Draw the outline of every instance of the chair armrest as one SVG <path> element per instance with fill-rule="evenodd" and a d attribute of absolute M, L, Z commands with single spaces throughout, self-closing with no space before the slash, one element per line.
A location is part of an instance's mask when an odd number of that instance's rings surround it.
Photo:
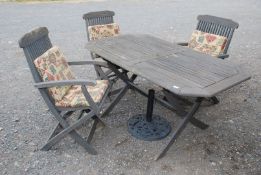
<path fill-rule="evenodd" d="M 178 42 L 177 44 L 181 46 L 188 46 L 188 42 Z"/>
<path fill-rule="evenodd" d="M 224 59 L 229 57 L 229 55 L 227 54 L 221 54 L 216 57 L 219 58 Z"/>
<path fill-rule="evenodd" d="M 59 86 L 76 85 L 85 85 L 92 86 L 96 85 L 96 82 L 92 80 L 88 80 L 79 79 L 75 80 L 67 80 L 53 81 L 49 81 L 37 83 L 34 84 L 35 87 L 39 89 L 44 88 L 55 87 Z"/>
<path fill-rule="evenodd" d="M 98 65 L 99 66 L 108 68 L 108 65 L 106 61 L 99 61 L 101 60 L 97 61 L 93 60 L 94 61 L 72 61 L 67 63 L 70 65 Z"/>

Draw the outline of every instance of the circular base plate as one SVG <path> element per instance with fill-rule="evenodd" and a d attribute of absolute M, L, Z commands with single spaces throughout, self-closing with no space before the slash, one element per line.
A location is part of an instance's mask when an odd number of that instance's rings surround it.
<path fill-rule="evenodd" d="M 167 136 L 170 132 L 171 131 L 171 127 L 166 119 L 162 118 L 161 117 L 157 115 L 153 115 L 152 117 L 152 121 L 151 122 L 147 122 L 146 119 L 146 115 L 144 114 L 139 114 L 134 116 L 128 120 L 128 130 L 130 134 L 136 138 L 143 140 L 150 141 L 158 140 L 162 139 Z"/>

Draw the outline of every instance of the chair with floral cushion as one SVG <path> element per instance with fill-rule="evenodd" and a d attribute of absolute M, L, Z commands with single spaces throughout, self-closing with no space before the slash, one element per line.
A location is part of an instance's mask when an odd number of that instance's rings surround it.
<path fill-rule="evenodd" d="M 94 12 L 90 12 L 83 15 L 83 19 L 85 20 L 87 36 L 88 41 L 95 40 L 103 38 L 116 36 L 119 35 L 120 29 L 118 24 L 114 23 L 113 15 L 114 17 L 115 13 L 112 11 L 98 11 Z M 110 70 L 103 69 L 99 66 L 95 65 L 95 69 L 97 74 L 98 79 L 104 79 L 104 75 L 110 78 L 115 83 L 118 79 L 118 77 Z M 91 57 L 95 60 L 104 61 L 101 57 L 93 53 L 91 53 Z"/>
<path fill-rule="evenodd" d="M 227 53 L 230 44 L 235 30 L 239 27 L 239 24 L 229 19 L 214 16 L 206 15 L 200 15 L 196 18 L 198 19 L 198 23 L 195 31 L 193 31 L 191 38 L 189 42 L 179 43 L 178 44 L 183 46 L 187 46 L 197 51 L 212 55 L 212 56 L 217 57 L 223 59 L 230 57 Z"/>
<path fill-rule="evenodd" d="M 105 101 L 107 98 L 112 86 L 111 80 L 95 80 L 97 81 L 82 79 L 78 79 L 77 80 L 69 65 L 85 65 L 83 64 L 98 65 L 101 67 L 107 67 L 106 63 L 97 61 L 87 61 L 67 62 L 62 52 L 57 46 L 53 46 L 48 36 L 49 30 L 45 27 L 40 27 L 24 35 L 19 41 L 19 45 L 23 50 L 35 82 L 34 86 L 38 89 L 48 107 L 59 123 L 51 135 L 46 145 L 41 150 L 48 150 L 68 134 L 78 143 L 82 146 L 91 154 L 97 154 L 96 150 L 89 144 L 93 136 L 98 123 L 104 124 L 100 118 L 111 110 L 115 104 L 115 99 L 108 105 L 105 108 Z M 83 139 L 75 130 L 91 119 L 94 121 L 87 140 Z M 71 124 L 66 120 L 73 113 L 79 110 L 79 115 L 76 121 Z"/>
<path fill-rule="evenodd" d="M 181 42 L 177 44 L 188 47 L 196 51 L 207 54 L 211 55 L 211 56 L 223 59 L 230 57 L 227 53 L 231 40 L 233 36 L 234 30 L 238 28 L 239 24 L 229 19 L 222 18 L 214 16 L 206 15 L 200 15 L 196 18 L 198 19 L 198 23 L 195 30 L 193 31 L 189 42 Z M 177 110 L 181 115 L 185 114 L 183 106 L 191 105 L 191 102 L 189 100 L 175 96 L 174 94 L 164 89 L 163 91 L 164 95 L 164 99 L 168 101 L 174 105 Z M 214 95 L 213 97 L 206 99 L 211 104 L 216 104 L 220 102 Z M 198 121 L 195 123 L 200 123 L 198 124 L 205 127 L 201 128 L 207 128 L 203 124 Z"/>

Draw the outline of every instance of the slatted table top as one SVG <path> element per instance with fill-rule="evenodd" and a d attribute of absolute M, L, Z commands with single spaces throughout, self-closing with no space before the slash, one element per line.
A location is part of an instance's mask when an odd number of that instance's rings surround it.
<path fill-rule="evenodd" d="M 250 75 L 246 73 L 239 67 L 234 65 L 229 61 L 211 57 L 211 56 L 194 51 L 186 47 L 177 45 L 149 35 L 120 35 L 120 36 L 102 39 L 101 40 L 91 41 L 87 44 L 87 49 L 96 54 L 104 58 L 104 59 L 140 76 L 178 95 L 198 97 L 211 97 L 218 93 L 244 81 L 250 78 Z"/>

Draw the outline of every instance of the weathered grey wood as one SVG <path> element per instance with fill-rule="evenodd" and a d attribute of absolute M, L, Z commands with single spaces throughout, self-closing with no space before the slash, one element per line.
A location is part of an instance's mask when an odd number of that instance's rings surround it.
<path fill-rule="evenodd" d="M 112 38 L 103 39 L 98 41 L 93 41 L 88 44 L 87 47 L 90 51 L 102 56 L 108 63 L 109 67 L 115 72 L 117 76 L 133 89 L 137 91 L 141 94 L 147 96 L 147 94 L 136 86 L 128 77 L 120 72 L 116 67 L 117 65 L 131 72 L 135 75 L 141 76 L 171 92 L 178 95 L 197 97 L 197 99 L 192 108 L 178 126 L 176 131 L 167 145 L 158 156 L 157 159 L 163 156 L 168 150 L 186 126 L 188 121 L 202 129 L 205 129 L 209 126 L 193 117 L 194 114 L 198 109 L 203 98 L 201 97 L 211 97 L 217 93 L 245 80 L 251 77 L 240 69 L 227 61 L 219 60 L 205 54 L 199 53 L 175 44 L 171 43 L 146 35 L 126 35 Z M 172 110 L 177 110 L 167 102 L 158 100 L 164 106 Z"/>
<path fill-rule="evenodd" d="M 102 42 L 98 42 L 98 44 L 95 43 L 97 42 L 90 42 L 87 44 L 87 48 L 89 45 L 96 45 L 91 48 L 97 53 L 104 58 L 109 57 L 116 61 L 118 65 L 124 68 L 126 67 L 124 66 L 135 64 L 145 60 L 151 59 L 158 58 L 159 55 L 169 55 L 174 53 L 177 52 L 183 48 L 179 47 L 176 47 L 176 45 L 169 45 L 169 43 L 163 40 L 156 38 L 154 38 L 148 35 L 144 35 L 144 38 L 140 38 L 139 35 L 131 37 L 128 37 L 128 35 L 117 36 L 117 40 L 113 40 L 101 39 Z M 159 42 L 156 41 L 161 41 Z"/>
<path fill-rule="evenodd" d="M 229 88 L 237 84 L 250 78 L 250 75 L 249 75 L 236 66 L 227 61 L 214 58 L 208 55 L 197 52 L 185 47 L 180 46 L 174 43 L 170 43 L 166 41 L 147 35 L 122 35 L 117 37 L 104 39 L 97 41 L 92 41 L 87 44 L 87 48 L 91 51 L 101 56 L 108 61 L 113 63 L 139 76 L 143 77 L 152 82 L 178 95 L 197 97 L 211 97 L 221 91 Z"/>

